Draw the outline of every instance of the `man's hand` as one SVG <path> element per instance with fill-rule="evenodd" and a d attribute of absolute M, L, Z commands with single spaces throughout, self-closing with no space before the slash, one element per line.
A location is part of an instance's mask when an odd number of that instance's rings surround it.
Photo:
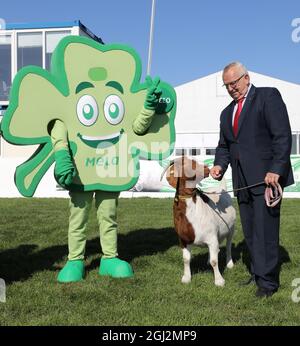
<path fill-rule="evenodd" d="M 219 180 L 221 179 L 223 174 L 223 170 L 221 166 L 217 165 L 213 167 L 210 170 L 210 174 L 213 179 Z"/>
<path fill-rule="evenodd" d="M 146 76 L 147 88 L 147 93 L 144 105 L 145 108 L 149 110 L 155 110 L 158 105 L 162 92 L 161 88 L 159 86 L 160 82 L 160 78 L 158 77 L 157 77 L 152 80 L 150 76 Z"/>
<path fill-rule="evenodd" d="M 275 173 L 268 172 L 265 177 L 264 180 L 266 185 L 272 185 L 273 187 L 277 187 L 279 183 L 278 184 L 280 176 L 281 175 L 279 175 Z"/>

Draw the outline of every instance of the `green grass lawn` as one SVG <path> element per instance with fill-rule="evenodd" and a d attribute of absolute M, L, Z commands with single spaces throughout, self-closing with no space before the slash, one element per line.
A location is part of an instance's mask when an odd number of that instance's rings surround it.
<path fill-rule="evenodd" d="M 300 325 L 300 303 L 294 303 L 291 298 L 293 290 L 292 281 L 296 278 L 300 278 L 300 200 L 284 200 L 282 207 L 281 230 L 281 289 L 270 299 L 258 299 L 254 297 L 255 287 L 240 287 L 239 283 L 248 277 L 246 266 L 248 260 L 239 219 L 237 220 L 236 233 L 233 242 L 233 258 L 236 266 L 231 270 L 225 268 L 225 249 L 223 243 L 219 254 L 220 268 L 226 281 L 225 288 L 215 287 L 213 281 L 213 272 L 207 264 L 207 248 L 194 247 L 192 265 L 192 281 L 188 286 L 181 283 L 183 268 L 182 257 L 172 219 L 172 199 L 120 199 L 118 216 L 119 224 L 119 256 L 132 264 L 135 272 L 134 279 L 114 279 L 98 276 L 100 250 L 95 211 L 92 212 L 88 229 L 88 239 L 86 253 L 86 277 L 83 282 L 71 284 L 60 284 L 56 282 L 57 272 L 65 264 L 67 254 L 68 199 L 23 199 L 0 199 L 0 277 L 7 281 L 6 303 L 0 303 L 0 325 L 145 325 L 193 326 L 208 325 Z"/>

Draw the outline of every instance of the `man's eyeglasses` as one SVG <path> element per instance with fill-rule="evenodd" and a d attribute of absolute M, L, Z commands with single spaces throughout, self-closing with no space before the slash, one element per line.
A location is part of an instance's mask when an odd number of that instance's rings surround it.
<path fill-rule="evenodd" d="M 236 80 L 229 83 L 223 84 L 223 87 L 227 87 L 225 88 L 228 89 L 230 85 L 231 89 L 232 88 L 236 87 L 237 84 L 241 79 L 243 77 L 247 74 L 245 73 L 243 74 L 237 79 Z"/>

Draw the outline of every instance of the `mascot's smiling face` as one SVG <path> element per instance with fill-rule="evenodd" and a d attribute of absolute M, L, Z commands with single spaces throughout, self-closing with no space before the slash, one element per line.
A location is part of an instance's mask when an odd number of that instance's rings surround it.
<path fill-rule="evenodd" d="M 124 130 L 121 126 L 125 113 L 124 101 L 122 100 L 122 96 L 124 96 L 124 88 L 118 81 L 106 81 L 107 75 L 107 69 L 100 67 L 97 68 L 91 68 L 88 74 L 91 78 L 93 82 L 98 81 L 96 82 L 103 81 L 106 88 L 106 93 L 94 96 L 92 94 L 96 87 L 95 85 L 90 82 L 85 81 L 78 84 L 75 94 L 81 95 L 77 102 L 76 111 L 78 120 L 82 126 L 82 133 L 78 132 L 77 135 L 85 144 L 93 148 L 105 148 L 117 143 L 124 132 Z M 112 133 L 110 134 L 95 136 L 86 135 L 87 132 L 91 133 L 90 127 L 96 126 L 96 131 L 101 132 L 101 124 L 97 127 L 97 122 L 100 114 L 100 118 L 103 122 L 102 129 L 106 125 L 111 128 Z"/>
<path fill-rule="evenodd" d="M 107 95 L 104 102 L 102 111 L 108 124 L 115 126 L 121 123 L 124 117 L 125 109 L 123 101 L 121 97 L 124 92 L 122 85 L 116 81 L 110 81 L 105 84 L 105 86 L 113 88 L 116 94 Z M 99 107 L 95 98 L 89 94 L 83 94 L 78 101 L 76 110 L 78 119 L 81 124 L 88 127 L 92 126 L 97 122 L 99 114 Z M 104 148 L 117 143 L 119 141 L 121 134 L 125 131 L 122 127 L 118 132 L 110 135 L 100 136 L 88 136 L 78 133 L 78 137 L 87 145 L 93 148 Z M 91 82 L 81 82 L 76 89 L 76 94 L 86 90 L 87 93 L 89 88 L 96 88 Z M 98 81 L 108 74 L 105 69 L 101 68 L 93 69 L 94 70 L 98 70 Z"/>
<path fill-rule="evenodd" d="M 49 134 L 49 125 L 56 119 L 62 120 L 68 131 L 68 138 L 78 174 L 73 181 L 73 188 L 86 191 L 98 189 L 113 191 L 129 190 L 136 182 L 139 174 L 139 155 L 148 159 L 163 159 L 172 153 L 172 145 L 175 141 L 174 119 L 176 108 L 176 96 L 172 87 L 165 83 L 161 83 L 164 98 L 171 99 L 171 106 L 156 114 L 148 131 L 144 136 L 137 136 L 132 129 L 132 124 L 143 107 L 147 91 L 146 83 L 140 84 L 141 64 L 136 52 L 129 47 L 118 45 L 102 45 L 90 39 L 74 36 L 68 36 L 60 41 L 52 57 L 50 73 L 38 67 L 26 67 L 19 71 L 13 83 L 10 104 L 2 123 L 2 128 L 5 139 L 14 144 L 41 144 L 33 157 L 17 169 L 16 180 L 17 186 L 23 195 L 32 195 L 39 181 L 54 160 L 52 146 Z"/>

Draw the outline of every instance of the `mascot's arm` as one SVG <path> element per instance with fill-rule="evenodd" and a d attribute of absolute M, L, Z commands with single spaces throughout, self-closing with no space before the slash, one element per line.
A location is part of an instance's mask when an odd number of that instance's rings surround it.
<path fill-rule="evenodd" d="M 146 79 L 147 85 L 147 91 L 146 98 L 144 103 L 144 107 L 142 109 L 140 113 L 134 121 L 132 126 L 134 132 L 138 135 L 143 135 L 147 131 L 151 124 L 155 113 L 156 107 L 158 106 L 160 97 L 162 93 L 162 91 L 159 85 L 161 80 L 157 77 L 152 81 L 151 77 L 147 75 Z"/>
<path fill-rule="evenodd" d="M 141 111 L 133 123 L 133 125 L 132 127 L 135 134 L 139 135 L 143 135 L 147 131 L 151 124 L 154 116 L 155 112 L 154 110 L 149 110 L 143 107 Z"/>
<path fill-rule="evenodd" d="M 69 149 L 68 138 L 67 130 L 63 122 L 59 120 L 55 120 L 55 122 L 51 130 L 51 139 L 55 155 L 55 165 L 54 174 L 57 181 L 62 187 L 67 188 L 71 184 L 76 172 L 72 159 L 71 154 Z"/>

